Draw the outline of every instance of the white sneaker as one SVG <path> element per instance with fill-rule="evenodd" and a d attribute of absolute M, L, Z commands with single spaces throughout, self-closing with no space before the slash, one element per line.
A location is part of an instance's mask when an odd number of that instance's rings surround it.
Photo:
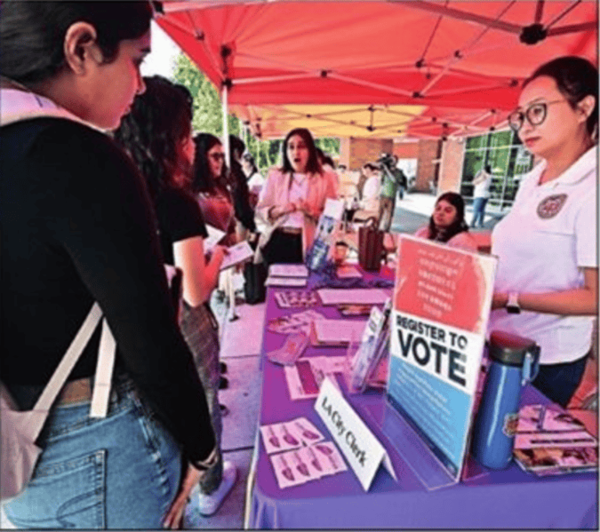
<path fill-rule="evenodd" d="M 224 461 L 223 468 L 222 480 L 219 486 L 214 492 L 209 495 L 199 493 L 199 504 L 198 508 L 201 514 L 206 517 L 213 515 L 219 508 L 226 497 L 232 489 L 237 479 L 237 470 L 235 465 L 229 461 Z"/>

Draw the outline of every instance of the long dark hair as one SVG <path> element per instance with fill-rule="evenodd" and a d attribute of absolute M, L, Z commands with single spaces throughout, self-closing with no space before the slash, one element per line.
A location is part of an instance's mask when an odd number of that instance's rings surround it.
<path fill-rule="evenodd" d="M 147 180 L 151 194 L 155 197 L 166 186 L 175 185 L 174 178 L 176 174 L 182 173 L 191 179 L 191 166 L 182 156 L 182 143 L 191 133 L 192 107 L 192 96 L 184 86 L 174 84 L 164 77 L 153 76 L 144 79 L 146 86 L 145 92 L 135 98 L 131 112 L 122 119 L 120 126 L 114 133 L 114 138 L 130 155 Z"/>
<path fill-rule="evenodd" d="M 293 173 L 294 171 L 287 155 L 287 144 L 292 136 L 297 135 L 301 137 L 308 148 L 309 156 L 307 163 L 306 172 L 311 173 L 322 173 L 322 168 L 319 160 L 315 143 L 311 133 L 307 128 L 297 128 L 290 131 L 286 136 L 282 146 L 283 156 L 282 158 L 283 162 L 281 170 L 284 173 Z"/>
<path fill-rule="evenodd" d="M 598 70 L 591 62 L 584 58 L 575 56 L 565 56 L 550 61 L 537 68 L 532 75 L 523 82 L 523 89 L 536 78 L 546 76 L 554 80 L 560 93 L 565 97 L 573 109 L 576 109 L 578 103 L 587 96 L 591 94 L 595 99 L 595 106 L 586 123 L 587 132 L 593 139 L 597 141 L 598 109 Z"/>
<path fill-rule="evenodd" d="M 228 169 L 224 163 L 221 174 L 214 179 L 209 168 L 208 152 L 216 145 L 222 145 L 221 141 L 214 135 L 207 133 L 200 133 L 193 138 L 196 145 L 196 149 L 192 182 L 191 186 L 193 193 L 207 193 L 212 194 L 219 192 L 229 196 L 230 181 L 228 177 Z"/>
<path fill-rule="evenodd" d="M 112 2 L 100 1 L 39 1 L 3 0 L 0 6 L 0 72 L 3 76 L 24 84 L 38 82 L 53 77 L 66 65 L 63 47 L 66 33 L 69 27 L 76 22 L 87 22 L 96 28 L 98 45 L 102 52 L 105 63 L 110 63 L 117 57 L 120 41 L 139 38 L 149 30 L 152 17 L 152 8 L 149 0 Z"/>
<path fill-rule="evenodd" d="M 249 179 L 256 173 L 258 173 L 258 168 L 255 161 L 254 157 L 249 153 L 245 153 L 243 156 L 243 160 L 247 162 L 251 167 L 251 170 L 250 175 L 247 176 L 247 179 Z"/>
<path fill-rule="evenodd" d="M 464 219 L 465 205 L 463 198 L 460 194 L 453 192 L 446 192 L 438 197 L 435 204 L 437 206 L 440 201 L 445 201 L 456 207 L 456 216 L 454 221 L 447 228 L 439 229 L 435 226 L 433 215 L 430 217 L 428 239 L 446 243 L 453 237 L 459 233 L 466 231 L 468 232 L 468 226 Z"/>

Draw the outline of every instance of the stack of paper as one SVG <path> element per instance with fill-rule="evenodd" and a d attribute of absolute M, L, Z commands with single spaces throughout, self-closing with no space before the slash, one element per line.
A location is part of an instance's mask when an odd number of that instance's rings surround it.
<path fill-rule="evenodd" d="M 269 268 L 269 275 L 277 277 L 308 277 L 309 273 L 307 267 L 303 264 L 272 264 Z"/>
<path fill-rule="evenodd" d="M 356 342 L 360 341 L 366 326 L 367 321 L 359 321 L 339 319 L 324 319 L 313 322 L 314 330 L 314 343 L 317 345 L 344 345 L 351 342 Z"/>
<path fill-rule="evenodd" d="M 595 470 L 598 466 L 598 440 L 588 432 L 582 422 L 557 406 L 535 405 L 528 405 L 521 408 L 515 437 L 514 454 L 518 464 L 524 469 L 540 476 Z"/>
<path fill-rule="evenodd" d="M 301 287 L 306 286 L 309 273 L 305 265 L 301 264 L 272 264 L 269 268 L 269 276 L 265 284 L 268 286 L 276 285 L 277 286 L 288 286 Z"/>
<path fill-rule="evenodd" d="M 317 291 L 324 305 L 355 304 L 384 304 L 389 295 L 385 290 L 376 288 L 346 289 L 325 288 Z"/>

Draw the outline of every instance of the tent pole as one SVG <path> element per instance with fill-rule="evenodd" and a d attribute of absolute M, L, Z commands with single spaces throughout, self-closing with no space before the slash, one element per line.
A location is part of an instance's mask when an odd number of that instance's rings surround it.
<path fill-rule="evenodd" d="M 228 169 L 231 169 L 228 122 L 228 87 L 227 83 L 223 83 L 222 94 L 223 140 L 223 145 L 225 156 L 225 163 Z M 235 303 L 235 290 L 233 280 L 233 276 L 234 268 L 230 268 L 224 272 L 225 276 L 225 282 L 229 306 L 228 317 L 229 321 L 236 321 L 239 317 L 236 312 Z"/>

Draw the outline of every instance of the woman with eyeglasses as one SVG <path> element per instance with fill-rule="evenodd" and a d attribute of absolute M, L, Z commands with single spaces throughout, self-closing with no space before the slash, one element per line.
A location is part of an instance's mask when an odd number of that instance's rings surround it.
<path fill-rule="evenodd" d="M 598 71 L 589 61 L 576 57 L 563 57 L 542 65 L 524 83 L 517 110 L 510 115 L 509 122 L 529 151 L 542 160 L 522 181 L 510 213 L 495 226 L 492 236 L 492 253 L 499 259 L 491 317 L 490 330 L 502 330 L 535 340 L 541 348 L 540 371 L 533 384 L 548 397 L 561 405 L 566 406 L 580 383 L 592 345 L 593 320 L 598 311 L 597 214 L 597 177 Z"/>
<path fill-rule="evenodd" d="M 146 91 L 136 98 L 130 112 L 115 132 L 115 139 L 126 150 L 146 180 L 156 213 L 162 250 L 165 263 L 180 268 L 183 273 L 180 327 L 193 356 L 205 392 L 217 445 L 217 460 L 200 481 L 197 506 L 202 515 L 207 516 L 214 514 L 234 485 L 236 477 L 236 468 L 232 462 L 223 461 L 221 448 L 222 422 L 218 398 L 219 374 L 219 338 L 218 323 L 209 306 L 210 296 L 218 281 L 219 270 L 226 250 L 217 244 L 210 252 L 210 258 L 205 258 L 205 240 L 208 235 L 199 205 L 189 190 L 195 146 L 192 136 L 192 97 L 187 89 L 160 76 L 144 77 Z M 182 494 L 175 504 L 182 511 L 189 494 Z"/>
<path fill-rule="evenodd" d="M 298 128 L 290 131 L 285 138 L 282 149 L 283 155 L 283 166 L 270 170 L 265 184 L 262 189 L 256 211 L 263 220 L 275 228 L 263 249 L 263 256 L 267 265 L 275 263 L 303 263 L 304 253 L 313 242 L 319 218 L 323 211 L 327 198 L 337 198 L 337 177 L 334 173 L 325 171 L 320 164 L 314 140 L 309 130 L 304 128 Z"/>
<path fill-rule="evenodd" d="M 225 153 L 222 143 L 216 136 L 206 133 L 199 133 L 194 139 L 196 148 L 194 166 L 194 171 L 191 186 L 192 191 L 196 194 L 206 223 L 226 233 L 226 238 L 221 242 L 225 245 L 233 245 L 236 241 L 236 223 L 233 199 L 233 186 L 228 176 L 228 172 L 225 162 Z"/>

